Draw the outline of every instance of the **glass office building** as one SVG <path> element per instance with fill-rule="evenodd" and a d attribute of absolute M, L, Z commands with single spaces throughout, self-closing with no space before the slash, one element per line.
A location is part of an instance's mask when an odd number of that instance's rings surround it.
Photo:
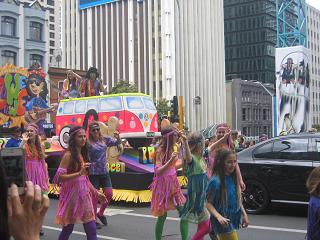
<path fill-rule="evenodd" d="M 275 65 L 276 29 L 276 4 L 275 0 L 224 0 L 224 12 L 225 34 L 225 53 L 226 75 L 226 79 L 240 78 L 250 80 L 257 80 L 266 83 L 275 83 Z M 293 12 L 288 10 L 287 13 L 293 24 L 295 23 L 296 17 Z"/>

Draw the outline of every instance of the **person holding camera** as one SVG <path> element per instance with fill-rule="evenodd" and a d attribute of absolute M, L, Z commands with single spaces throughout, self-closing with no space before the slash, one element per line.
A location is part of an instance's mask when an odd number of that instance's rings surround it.
<path fill-rule="evenodd" d="M 39 231 L 43 222 L 46 213 L 49 207 L 49 199 L 47 195 L 41 194 L 41 188 L 37 185 L 33 185 L 33 183 L 29 181 L 26 182 L 24 200 L 20 199 L 18 191 L 18 187 L 13 183 L 9 190 L 10 194 L 8 194 L 8 187 L 6 179 L 6 175 L 2 161 L 0 161 L 0 235 L 2 240 L 9 240 L 11 235 L 16 240 L 30 239 L 35 240 L 39 240 Z"/>
<path fill-rule="evenodd" d="M 72 126 L 69 132 L 69 145 L 62 159 L 59 167 L 54 178 L 54 182 L 60 185 L 59 201 L 55 220 L 56 224 L 62 225 L 63 227 L 58 239 L 61 240 L 67 240 L 72 233 L 75 223 L 83 223 L 83 224 L 88 240 L 97 240 L 95 214 L 95 210 L 93 206 L 92 196 L 98 198 L 102 203 L 106 202 L 105 196 L 96 189 L 93 186 L 90 182 L 88 176 L 88 169 L 90 165 L 88 155 L 88 150 L 85 130 L 80 126 Z"/>

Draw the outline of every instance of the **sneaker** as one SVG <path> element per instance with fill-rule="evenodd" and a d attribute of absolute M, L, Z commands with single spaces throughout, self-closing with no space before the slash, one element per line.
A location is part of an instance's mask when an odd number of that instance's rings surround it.
<path fill-rule="evenodd" d="M 44 235 L 44 232 L 42 228 L 40 228 L 40 230 L 39 235 L 42 236 Z"/>
<path fill-rule="evenodd" d="M 103 225 L 107 226 L 108 222 L 107 224 L 107 220 L 105 216 L 103 215 L 101 216 L 97 215 L 97 216 L 102 223 Z"/>
<path fill-rule="evenodd" d="M 100 223 L 96 222 L 96 229 L 102 229 L 102 225 Z"/>

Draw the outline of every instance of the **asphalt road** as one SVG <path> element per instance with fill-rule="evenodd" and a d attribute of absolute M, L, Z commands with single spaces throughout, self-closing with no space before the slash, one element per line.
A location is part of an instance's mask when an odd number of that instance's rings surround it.
<path fill-rule="evenodd" d="M 292 206 L 279 205 L 272 207 L 270 211 L 263 215 L 249 215 L 250 227 L 239 231 L 239 239 L 252 240 L 303 240 L 306 232 L 307 207 L 298 205 Z M 129 204 L 119 204 L 114 204 L 104 213 L 107 215 L 108 225 L 97 231 L 99 235 L 98 239 L 121 240 L 154 240 L 154 228 L 156 219 L 150 215 L 150 210 L 148 206 L 137 206 Z M 60 226 L 54 224 L 54 218 L 58 199 L 51 199 L 51 205 L 45 219 L 44 226 L 45 235 L 40 239 L 57 239 L 60 231 Z M 180 239 L 179 226 L 179 221 L 177 212 L 169 212 L 163 234 L 163 239 Z M 82 225 L 78 224 L 74 227 L 74 231 L 70 238 L 72 240 L 79 240 L 86 239 Z M 190 224 L 189 229 L 190 235 L 196 231 L 196 225 Z M 205 237 L 206 240 L 211 238 Z"/>

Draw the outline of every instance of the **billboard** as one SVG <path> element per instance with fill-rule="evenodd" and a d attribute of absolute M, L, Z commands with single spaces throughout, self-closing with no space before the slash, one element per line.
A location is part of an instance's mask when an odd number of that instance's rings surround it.
<path fill-rule="evenodd" d="M 276 77 L 277 119 L 277 135 L 282 134 L 288 134 L 306 132 L 310 127 L 310 72 L 309 72 L 311 63 L 309 50 L 302 46 L 294 46 L 296 47 L 278 48 L 276 50 Z"/>
<path fill-rule="evenodd" d="M 106 4 L 104 3 L 109 3 L 118 1 L 120 0 L 80 0 L 80 9 L 84 9 L 99 5 Z"/>

